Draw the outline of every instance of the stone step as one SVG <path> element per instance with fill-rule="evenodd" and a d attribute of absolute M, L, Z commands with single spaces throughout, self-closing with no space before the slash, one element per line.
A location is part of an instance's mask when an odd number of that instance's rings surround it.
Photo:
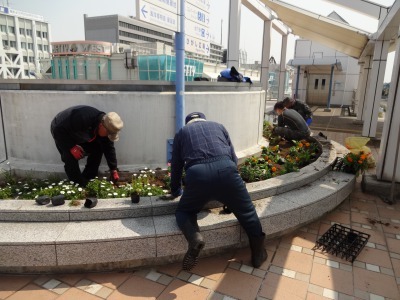
<path fill-rule="evenodd" d="M 38 206 L 34 200 L 0 200 L 0 222 L 51 222 L 84 221 L 117 219 L 134 218 L 173 214 L 180 199 L 178 198 L 172 201 L 164 201 L 159 199 L 159 197 L 145 197 L 149 199 L 141 200 L 139 204 L 132 204 L 130 198 L 112 199 L 99 199 L 98 205 L 94 208 L 90 209 L 85 208 L 82 200 L 80 207 L 69 206 L 69 200 L 65 205 L 59 206 L 52 206 L 51 204 L 43 206 Z M 296 172 L 283 175 L 263 181 L 246 184 L 250 196 L 253 201 L 281 194 L 301 187 L 305 185 L 309 184 L 322 177 L 330 171 L 330 166 L 336 157 L 337 152 L 336 150 L 341 146 L 333 142 L 320 139 L 323 152 L 319 158 L 314 162 Z M 213 208 L 220 207 L 221 203 L 213 201 L 208 204 L 206 208 Z"/>
<path fill-rule="evenodd" d="M 0 222 L 0 272 L 6 273 L 35 272 L 68 272 L 110 270 L 164 263 L 180 260 L 186 250 L 186 243 L 176 224 L 174 214 L 127 218 L 118 220 L 72 221 L 51 223 L 43 222 Z M 330 171 L 326 175 L 312 183 L 291 191 L 254 201 L 256 209 L 268 238 L 284 234 L 320 217 L 325 213 L 333 209 L 349 196 L 354 187 L 355 179 L 354 175 Z M 203 210 L 198 216 L 198 222 L 207 244 L 202 255 L 207 255 L 223 251 L 228 248 L 244 246 L 248 239 L 233 214 L 220 214 L 220 209 Z"/>

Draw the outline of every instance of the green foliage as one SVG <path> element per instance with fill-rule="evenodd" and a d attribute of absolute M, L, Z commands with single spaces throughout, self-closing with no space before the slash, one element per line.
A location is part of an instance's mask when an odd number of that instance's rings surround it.
<path fill-rule="evenodd" d="M 122 198 L 130 196 L 130 187 L 128 184 L 127 186 L 115 187 L 113 183 L 105 179 L 107 178 L 100 179 L 97 178 L 90 181 L 87 185 L 85 189 L 86 195 L 90 197 L 105 198 Z"/>
<path fill-rule="evenodd" d="M 155 179 L 155 172 L 150 170 L 144 169 L 146 170 L 142 170 L 139 174 L 134 174 L 132 178 L 132 193 L 133 193 L 142 197 L 145 196 L 157 196 L 166 194 L 169 190 L 164 189 L 160 186 L 155 185 L 157 184 L 152 183 Z"/>

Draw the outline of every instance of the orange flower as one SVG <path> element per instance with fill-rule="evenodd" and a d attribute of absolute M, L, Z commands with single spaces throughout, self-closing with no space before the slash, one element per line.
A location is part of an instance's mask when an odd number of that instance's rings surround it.
<path fill-rule="evenodd" d="M 347 159 L 349 162 L 353 162 L 353 159 L 349 156 L 348 155 Z"/>
<path fill-rule="evenodd" d="M 302 148 L 303 147 L 303 143 L 300 142 L 298 145 L 298 147 Z"/>
<path fill-rule="evenodd" d="M 272 162 L 272 160 L 268 160 L 268 163 L 271 164 Z"/>
<path fill-rule="evenodd" d="M 361 160 L 364 160 L 368 157 L 364 154 L 362 154 L 360 157 Z"/>
<path fill-rule="evenodd" d="M 310 147 L 310 143 L 307 142 L 305 145 L 306 147 Z"/>
<path fill-rule="evenodd" d="M 276 167 L 272 167 L 271 170 L 272 172 L 276 172 L 277 170 L 277 168 Z"/>
<path fill-rule="evenodd" d="M 264 156 L 264 158 L 267 162 L 269 158 L 268 156 Z"/>
<path fill-rule="evenodd" d="M 358 160 L 358 163 L 361 164 L 364 162 L 362 160 Z"/>
<path fill-rule="evenodd" d="M 298 162 L 299 161 L 299 157 L 297 157 L 294 159 Z"/>

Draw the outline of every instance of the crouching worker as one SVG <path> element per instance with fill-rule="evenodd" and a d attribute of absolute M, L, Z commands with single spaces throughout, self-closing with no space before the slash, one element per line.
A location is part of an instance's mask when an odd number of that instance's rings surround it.
<path fill-rule="evenodd" d="M 278 135 L 282 137 L 287 140 L 300 140 L 309 137 L 311 132 L 306 122 L 302 116 L 296 111 L 292 109 L 286 109 L 282 101 L 278 101 L 274 106 L 274 110 L 278 115 L 278 127 L 274 127 L 273 134 Z"/>
<path fill-rule="evenodd" d="M 176 220 L 188 243 L 188 249 L 184 257 L 182 266 L 184 270 L 190 270 L 196 265 L 199 254 L 205 245 L 203 238 L 200 233 L 197 221 L 197 215 L 206 203 L 211 199 L 220 201 L 232 211 L 245 230 L 249 238 L 253 266 L 258 267 L 268 258 L 264 247 L 265 235 L 258 217 L 245 185 L 237 170 L 237 159 L 228 133 L 222 124 L 206 120 L 204 113 L 196 112 L 188 115 L 185 121 L 186 125 L 175 135 L 171 163 L 171 198 L 181 196 L 176 212 Z M 181 181 L 183 169 L 186 171 L 185 188 L 182 194 Z"/>
<path fill-rule="evenodd" d="M 288 97 L 283 100 L 283 102 L 284 106 L 288 109 L 292 109 L 298 112 L 303 118 L 306 122 L 309 127 L 312 122 L 312 112 L 309 106 L 303 102 L 295 100 L 295 99 Z"/>
<path fill-rule="evenodd" d="M 119 140 L 119 132 L 123 126 L 123 122 L 117 113 L 113 112 L 105 113 L 89 106 L 80 105 L 72 107 L 65 110 L 56 115 L 51 124 L 51 133 L 55 141 L 56 146 L 64 163 L 64 168 L 69 180 L 85 187 L 89 180 L 94 178 L 98 175 L 98 171 L 103 154 L 110 169 L 110 180 L 116 183 L 119 179 L 114 141 Z M 82 174 L 79 167 L 79 161 L 87 155 L 87 161 Z"/>

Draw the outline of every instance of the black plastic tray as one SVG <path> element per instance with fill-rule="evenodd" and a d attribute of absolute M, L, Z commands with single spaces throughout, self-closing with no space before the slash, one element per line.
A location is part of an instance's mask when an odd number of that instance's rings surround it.
<path fill-rule="evenodd" d="M 318 239 L 313 249 L 314 250 L 318 249 L 324 251 L 348 261 L 353 262 L 369 240 L 370 235 L 338 224 L 334 224 L 331 228 Z"/>

